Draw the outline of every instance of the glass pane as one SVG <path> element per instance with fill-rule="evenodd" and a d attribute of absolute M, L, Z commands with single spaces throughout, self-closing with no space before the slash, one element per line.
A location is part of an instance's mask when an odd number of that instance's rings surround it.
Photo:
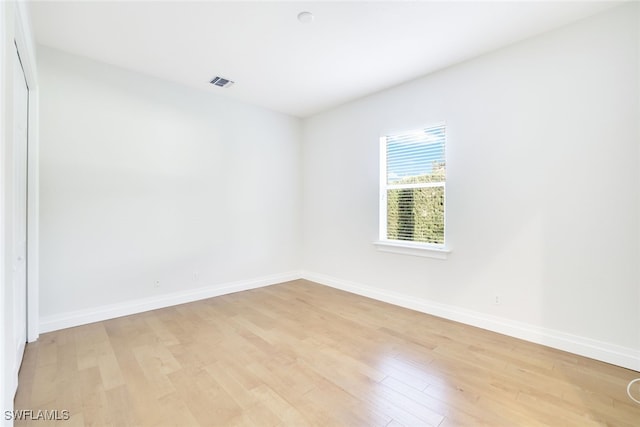
<path fill-rule="evenodd" d="M 434 244 L 444 244 L 444 186 L 435 187 L 400 189 L 391 189 L 387 191 L 387 239 L 429 243 Z"/>
<path fill-rule="evenodd" d="M 429 128 L 405 134 L 387 137 L 387 184 L 399 184 L 429 182 L 443 182 L 445 178 L 445 128 L 443 126 Z"/>

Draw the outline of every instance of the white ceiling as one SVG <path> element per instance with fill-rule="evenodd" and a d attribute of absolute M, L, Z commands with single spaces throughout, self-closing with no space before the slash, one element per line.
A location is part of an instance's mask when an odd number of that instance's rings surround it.
<path fill-rule="evenodd" d="M 194 2 L 176 1 L 127 1 L 109 2 L 79 1 L 71 2 L 46 1 L 29 3 L 37 43 L 179 83 L 300 117 L 305 117 L 348 101 L 407 81 L 593 14 L 619 4 L 615 2 L 543 1 L 460 2 L 352 1 L 283 2 L 205 1 Z M 216 74 L 234 80 L 236 85 L 222 89 L 208 83 Z M 311 11 L 316 19 L 310 24 L 299 23 L 296 18 L 300 11 Z"/>

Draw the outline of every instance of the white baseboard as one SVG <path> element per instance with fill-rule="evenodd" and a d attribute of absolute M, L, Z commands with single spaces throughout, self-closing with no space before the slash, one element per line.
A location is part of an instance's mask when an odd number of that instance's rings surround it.
<path fill-rule="evenodd" d="M 40 333 L 44 333 L 95 322 L 233 293 L 272 285 L 302 278 L 320 284 L 425 313 L 558 349 L 638 371 L 640 371 L 640 351 L 617 345 L 529 324 L 522 323 L 454 306 L 443 304 L 340 279 L 326 275 L 307 271 L 294 271 L 264 277 L 199 288 L 115 304 L 108 305 L 40 318 Z"/>
<path fill-rule="evenodd" d="M 640 351 L 617 345 L 570 334 L 529 324 L 515 322 L 511 320 L 478 312 L 413 297 L 390 291 L 383 290 L 317 273 L 306 271 L 302 271 L 302 278 L 317 283 L 374 299 L 473 326 L 580 355 L 630 369 L 640 371 Z"/>
<path fill-rule="evenodd" d="M 130 301 L 91 308 L 40 318 L 40 333 L 44 333 L 67 328 L 157 309 L 191 302 L 241 291 L 263 287 L 301 278 L 301 272 L 295 271 L 252 279 L 198 288 Z"/>

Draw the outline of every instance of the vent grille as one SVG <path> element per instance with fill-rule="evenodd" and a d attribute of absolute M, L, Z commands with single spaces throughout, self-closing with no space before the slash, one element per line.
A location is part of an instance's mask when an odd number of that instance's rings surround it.
<path fill-rule="evenodd" d="M 216 76 L 209 82 L 212 84 L 219 87 L 229 87 L 234 84 L 234 82 L 226 78 L 220 77 L 221 76 Z"/>

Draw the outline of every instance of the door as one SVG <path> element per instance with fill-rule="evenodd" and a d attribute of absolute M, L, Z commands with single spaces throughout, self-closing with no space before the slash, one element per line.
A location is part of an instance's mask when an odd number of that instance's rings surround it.
<path fill-rule="evenodd" d="M 12 227 L 11 252 L 13 259 L 11 284 L 12 288 L 13 310 L 13 346 L 16 354 L 12 356 L 13 362 L 13 371 L 11 375 L 14 394 L 17 387 L 17 377 L 25 349 L 27 338 L 27 165 L 28 131 L 28 97 L 29 93 L 17 46 L 15 52 L 13 85 L 14 99 L 14 137 L 12 143 Z"/>

